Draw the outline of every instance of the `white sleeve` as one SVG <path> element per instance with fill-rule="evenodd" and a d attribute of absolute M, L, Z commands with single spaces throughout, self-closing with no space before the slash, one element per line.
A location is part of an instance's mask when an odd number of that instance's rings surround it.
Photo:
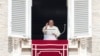
<path fill-rule="evenodd" d="M 45 25 L 42 30 L 43 34 L 44 33 L 46 32 Z"/>
<path fill-rule="evenodd" d="M 56 29 L 55 33 L 57 37 L 59 37 L 61 33 L 60 32 L 57 26 Z"/>

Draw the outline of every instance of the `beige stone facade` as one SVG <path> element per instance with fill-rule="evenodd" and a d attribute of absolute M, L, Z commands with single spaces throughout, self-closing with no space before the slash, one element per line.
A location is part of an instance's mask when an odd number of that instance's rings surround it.
<path fill-rule="evenodd" d="M 8 0 L 0 0 L 0 56 L 9 56 L 8 49 L 8 38 L 7 34 L 8 36 L 7 31 L 8 31 L 7 29 L 8 27 L 7 28 L 8 24 L 7 26 L 8 23 L 7 19 L 8 21 L 8 8 L 7 10 L 8 6 Z"/>
<path fill-rule="evenodd" d="M 93 24 L 92 29 L 93 27 L 92 34 L 93 34 L 92 41 L 92 56 L 100 56 L 100 0 L 92 0 L 92 23 L 93 21 L 92 26 Z"/>
<path fill-rule="evenodd" d="M 89 50 L 91 50 L 90 52 L 92 51 L 92 53 L 91 53 L 92 55 L 91 56 L 100 56 L 100 0 L 92 0 L 92 34 L 94 35 L 92 36 L 92 42 L 87 42 L 87 46 L 90 43 L 92 44 L 91 48 L 89 47 L 88 48 L 90 48 Z M 9 52 L 8 52 L 8 0 L 0 0 L 0 56 L 9 56 Z M 91 41 L 91 39 L 87 39 Z M 91 50 L 92 47 L 92 50 Z"/>

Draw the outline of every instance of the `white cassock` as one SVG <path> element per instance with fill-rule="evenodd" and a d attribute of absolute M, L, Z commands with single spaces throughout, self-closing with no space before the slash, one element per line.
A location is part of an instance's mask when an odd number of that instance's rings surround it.
<path fill-rule="evenodd" d="M 53 26 L 51 27 L 49 26 L 48 25 L 46 30 L 44 25 L 42 32 L 43 30 L 44 36 L 44 40 L 57 40 L 61 33 L 60 32 L 58 28 L 59 27 Z M 54 34 L 56 35 L 53 35 Z"/>

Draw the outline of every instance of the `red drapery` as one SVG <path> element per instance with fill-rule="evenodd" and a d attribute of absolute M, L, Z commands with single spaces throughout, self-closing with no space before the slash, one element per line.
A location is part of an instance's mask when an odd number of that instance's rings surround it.
<path fill-rule="evenodd" d="M 32 52 L 33 50 L 32 55 L 35 56 L 68 56 L 68 41 L 66 40 L 32 40 Z"/>

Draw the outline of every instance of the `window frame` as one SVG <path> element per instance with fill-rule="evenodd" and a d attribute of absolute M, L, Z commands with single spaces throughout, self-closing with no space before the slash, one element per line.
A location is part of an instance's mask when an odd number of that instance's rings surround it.
<path fill-rule="evenodd" d="M 79 36 L 75 36 L 74 29 L 74 19 L 75 21 L 74 16 L 74 1 L 76 0 L 68 0 L 68 31 L 67 36 L 68 34 L 68 39 L 79 38 L 92 37 L 92 8 L 91 4 L 92 6 L 92 1 L 91 0 L 87 0 L 90 2 L 88 3 L 89 9 L 88 7 L 89 15 L 88 13 L 89 19 L 88 17 L 89 21 L 88 24 L 89 22 L 88 30 L 89 28 L 88 32 L 89 30 L 88 34 L 85 35 L 81 34 Z"/>
<path fill-rule="evenodd" d="M 12 0 L 9 0 L 8 5 L 8 36 L 16 37 L 25 38 L 31 38 L 31 12 L 32 0 L 26 0 L 26 18 L 25 16 L 26 24 L 25 22 L 26 25 L 25 34 L 26 32 L 25 36 L 13 34 L 12 31 L 12 23 L 11 25 L 12 19 Z"/>

